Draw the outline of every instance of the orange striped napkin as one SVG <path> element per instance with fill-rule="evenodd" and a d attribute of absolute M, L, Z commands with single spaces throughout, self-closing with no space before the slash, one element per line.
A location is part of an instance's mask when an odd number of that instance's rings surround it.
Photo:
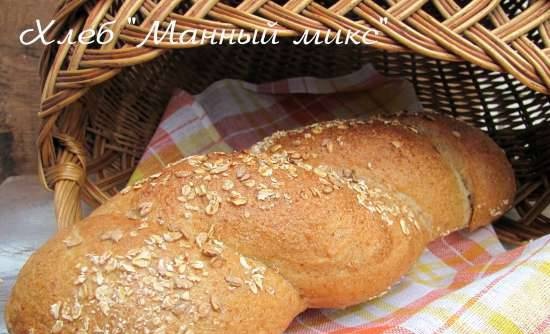
<path fill-rule="evenodd" d="M 550 235 L 522 247 L 507 251 L 503 248 L 491 226 L 472 232 L 460 231 L 432 242 L 411 271 L 384 296 L 373 301 L 342 310 L 310 310 L 295 319 L 288 330 L 288 334 L 401 333 L 550 333 Z M 338 78 L 322 79 L 304 77 L 257 85 L 235 80 L 224 80 L 215 83 L 199 95 L 194 96 L 182 91 L 177 92 L 168 106 L 162 121 L 133 176 L 132 181 L 156 172 L 165 165 L 189 155 L 215 151 L 229 151 L 246 148 L 277 130 L 293 128 L 319 121 L 337 118 L 363 117 L 374 113 L 395 112 L 402 110 L 417 111 L 421 110 L 413 88 L 407 81 L 384 78 L 367 65 L 358 71 Z"/>

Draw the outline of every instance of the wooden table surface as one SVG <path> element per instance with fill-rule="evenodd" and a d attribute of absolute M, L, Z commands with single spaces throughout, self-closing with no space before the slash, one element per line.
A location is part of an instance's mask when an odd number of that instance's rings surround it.
<path fill-rule="evenodd" d="M 38 72 L 39 60 L 43 46 L 40 43 L 32 46 L 23 46 L 19 40 L 19 36 L 22 31 L 35 26 L 34 20 L 39 19 L 44 23 L 49 21 L 58 2 L 53 0 L 40 1 L 32 0 L 0 0 L 0 25 L 1 29 L 0 34 L 0 182 L 8 175 L 31 173 L 36 173 L 36 156 L 35 140 L 39 130 L 40 122 L 37 116 L 40 94 L 40 86 Z"/>

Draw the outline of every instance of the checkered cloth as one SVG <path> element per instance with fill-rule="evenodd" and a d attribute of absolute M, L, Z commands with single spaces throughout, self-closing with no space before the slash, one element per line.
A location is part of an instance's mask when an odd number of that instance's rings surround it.
<path fill-rule="evenodd" d="M 506 251 L 499 242 L 492 227 L 485 227 L 472 233 L 460 231 L 432 242 L 408 274 L 384 296 L 373 301 L 342 310 L 310 310 L 299 316 L 290 326 L 286 333 L 328 333 L 333 334 L 358 333 L 550 333 L 550 235 L 510 251 Z M 385 78 L 367 66 L 347 76 L 329 79 L 297 78 L 265 84 L 255 85 L 235 80 L 225 80 L 215 83 L 200 95 L 194 96 L 182 91 L 176 93 L 168 106 L 162 121 L 133 176 L 132 182 L 157 171 L 163 166 L 185 156 L 212 151 L 229 151 L 246 148 L 275 131 L 336 118 L 364 117 L 367 110 L 371 114 L 404 110 L 415 111 L 421 110 L 411 85 L 405 81 Z"/>

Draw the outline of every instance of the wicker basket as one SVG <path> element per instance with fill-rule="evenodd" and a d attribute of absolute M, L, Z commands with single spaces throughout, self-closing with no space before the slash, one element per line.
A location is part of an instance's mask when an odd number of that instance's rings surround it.
<path fill-rule="evenodd" d="M 69 31 L 97 30 L 102 23 L 113 21 L 114 41 L 107 44 L 52 44 L 46 49 L 42 63 L 43 92 L 40 116 L 44 121 L 38 140 L 40 156 L 40 172 L 47 187 L 54 190 L 57 219 L 60 228 L 80 220 L 80 197 L 95 206 L 102 203 L 124 186 L 160 120 L 161 114 L 174 88 L 179 87 L 198 93 L 216 80 L 229 77 L 259 82 L 301 75 L 326 77 L 350 72 L 369 62 L 385 75 L 405 77 L 411 80 L 425 109 L 453 115 L 484 130 L 506 151 L 515 169 L 519 187 L 515 205 L 520 217 L 517 221 L 504 218 L 496 226 L 502 239 L 515 243 L 550 232 L 550 219 L 540 213 L 550 202 L 550 1 L 500 0 L 455 1 L 451 0 L 344 0 L 338 1 L 284 0 L 224 0 L 65 0 L 55 15 L 56 24 L 48 37 L 62 40 Z M 149 45 L 140 49 L 135 46 L 145 38 L 152 22 L 176 20 L 178 31 L 197 29 L 201 33 L 222 29 L 266 30 L 284 37 L 279 45 Z M 371 38 L 377 42 L 373 45 L 294 45 L 289 38 L 305 33 L 333 34 L 337 31 L 364 31 L 371 27 L 382 33 Z"/>

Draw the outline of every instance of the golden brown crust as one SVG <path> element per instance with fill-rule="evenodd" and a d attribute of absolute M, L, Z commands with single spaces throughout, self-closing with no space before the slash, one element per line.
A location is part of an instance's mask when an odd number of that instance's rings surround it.
<path fill-rule="evenodd" d="M 281 333 L 295 315 L 309 307 L 345 307 L 380 295 L 399 279 L 412 265 L 428 242 L 438 235 L 466 226 L 470 217 L 467 198 L 449 153 L 441 153 L 443 145 L 433 145 L 427 125 L 420 130 L 400 122 L 376 120 L 367 123 L 360 121 L 329 122 L 268 138 L 251 152 L 219 153 L 187 158 L 121 192 L 79 224 L 58 234 L 32 256 L 21 272 L 7 308 L 6 317 L 10 333 L 22 334 L 33 328 L 39 333 L 76 333 L 87 325 L 89 330 L 111 328 L 110 333 L 132 333 L 147 326 L 154 333 Z M 473 183 L 490 171 L 501 166 L 491 165 L 471 178 Z M 472 167 L 466 163 L 459 171 L 467 174 Z"/>
<path fill-rule="evenodd" d="M 208 238 L 200 248 L 195 240 L 188 240 L 178 232 L 170 232 L 163 226 L 152 224 L 145 228 L 142 222 L 112 215 L 99 215 L 90 218 L 73 228 L 59 233 L 30 258 L 22 270 L 6 310 L 6 318 L 10 333 L 27 333 L 34 328 L 34 333 L 91 333 L 109 329 L 108 333 L 143 333 L 146 327 L 153 333 L 280 333 L 305 306 L 296 290 L 281 276 L 260 262 L 245 257 L 215 240 Z M 210 246 L 219 247 L 206 255 Z M 251 290 L 252 281 L 257 289 Z M 219 251 L 220 256 L 211 256 Z M 248 263 L 246 269 L 241 263 Z"/>
<path fill-rule="evenodd" d="M 373 119 L 366 121 L 337 121 L 315 124 L 309 127 L 295 131 L 281 132 L 256 145 L 254 149 L 258 151 L 268 151 L 279 144 L 293 154 L 307 157 L 307 161 L 313 164 L 326 164 L 340 168 L 351 166 L 357 175 L 374 178 L 413 199 L 422 209 L 433 224 L 433 231 L 435 236 L 467 226 L 470 218 L 470 204 L 462 186 L 461 180 L 428 139 L 414 127 L 406 125 L 393 118 L 389 120 L 383 119 Z"/>
<path fill-rule="evenodd" d="M 514 172 L 502 149 L 497 146 L 490 138 L 478 129 L 452 118 L 435 114 L 421 114 L 401 117 L 402 122 L 418 128 L 424 135 L 428 136 L 444 157 L 460 173 L 469 192 L 472 210 L 472 215 L 469 226 L 472 230 L 496 220 L 511 208 L 516 189 Z"/>
<path fill-rule="evenodd" d="M 310 307 L 341 307 L 354 304 L 384 291 L 407 270 L 421 250 L 430 230 L 423 215 L 404 204 L 395 206 L 398 195 L 373 180 L 356 180 L 350 185 L 338 170 L 331 171 L 327 168 L 305 165 L 301 167 L 289 162 L 285 151 L 273 152 L 266 156 L 254 157 L 244 153 L 239 155 L 210 154 L 202 164 L 217 160 L 228 166 L 226 171 L 205 182 L 196 182 L 197 164 L 180 163 L 166 170 L 158 179 L 178 174 L 186 176 L 162 185 L 162 192 L 150 183 L 139 185 L 140 189 L 115 198 L 108 207 L 101 208 L 94 215 L 117 210 L 122 216 L 144 203 L 164 203 L 159 208 L 153 206 L 151 215 L 165 217 L 166 223 L 176 222 L 197 229 L 213 229 L 216 236 L 242 253 L 254 257 L 275 268 L 295 286 Z M 209 215 L 196 209 L 206 209 L 208 202 L 190 190 L 205 186 L 206 193 L 213 192 L 224 198 L 216 214 Z M 387 266 L 403 269 L 379 274 Z M 227 180 L 232 183 L 231 189 L 223 190 Z M 357 191 L 367 186 L 372 187 L 367 191 Z M 181 193 L 189 193 L 184 202 Z M 342 284 L 342 278 L 348 278 L 349 283 Z M 359 204 L 358 196 L 361 196 L 364 206 Z"/>

